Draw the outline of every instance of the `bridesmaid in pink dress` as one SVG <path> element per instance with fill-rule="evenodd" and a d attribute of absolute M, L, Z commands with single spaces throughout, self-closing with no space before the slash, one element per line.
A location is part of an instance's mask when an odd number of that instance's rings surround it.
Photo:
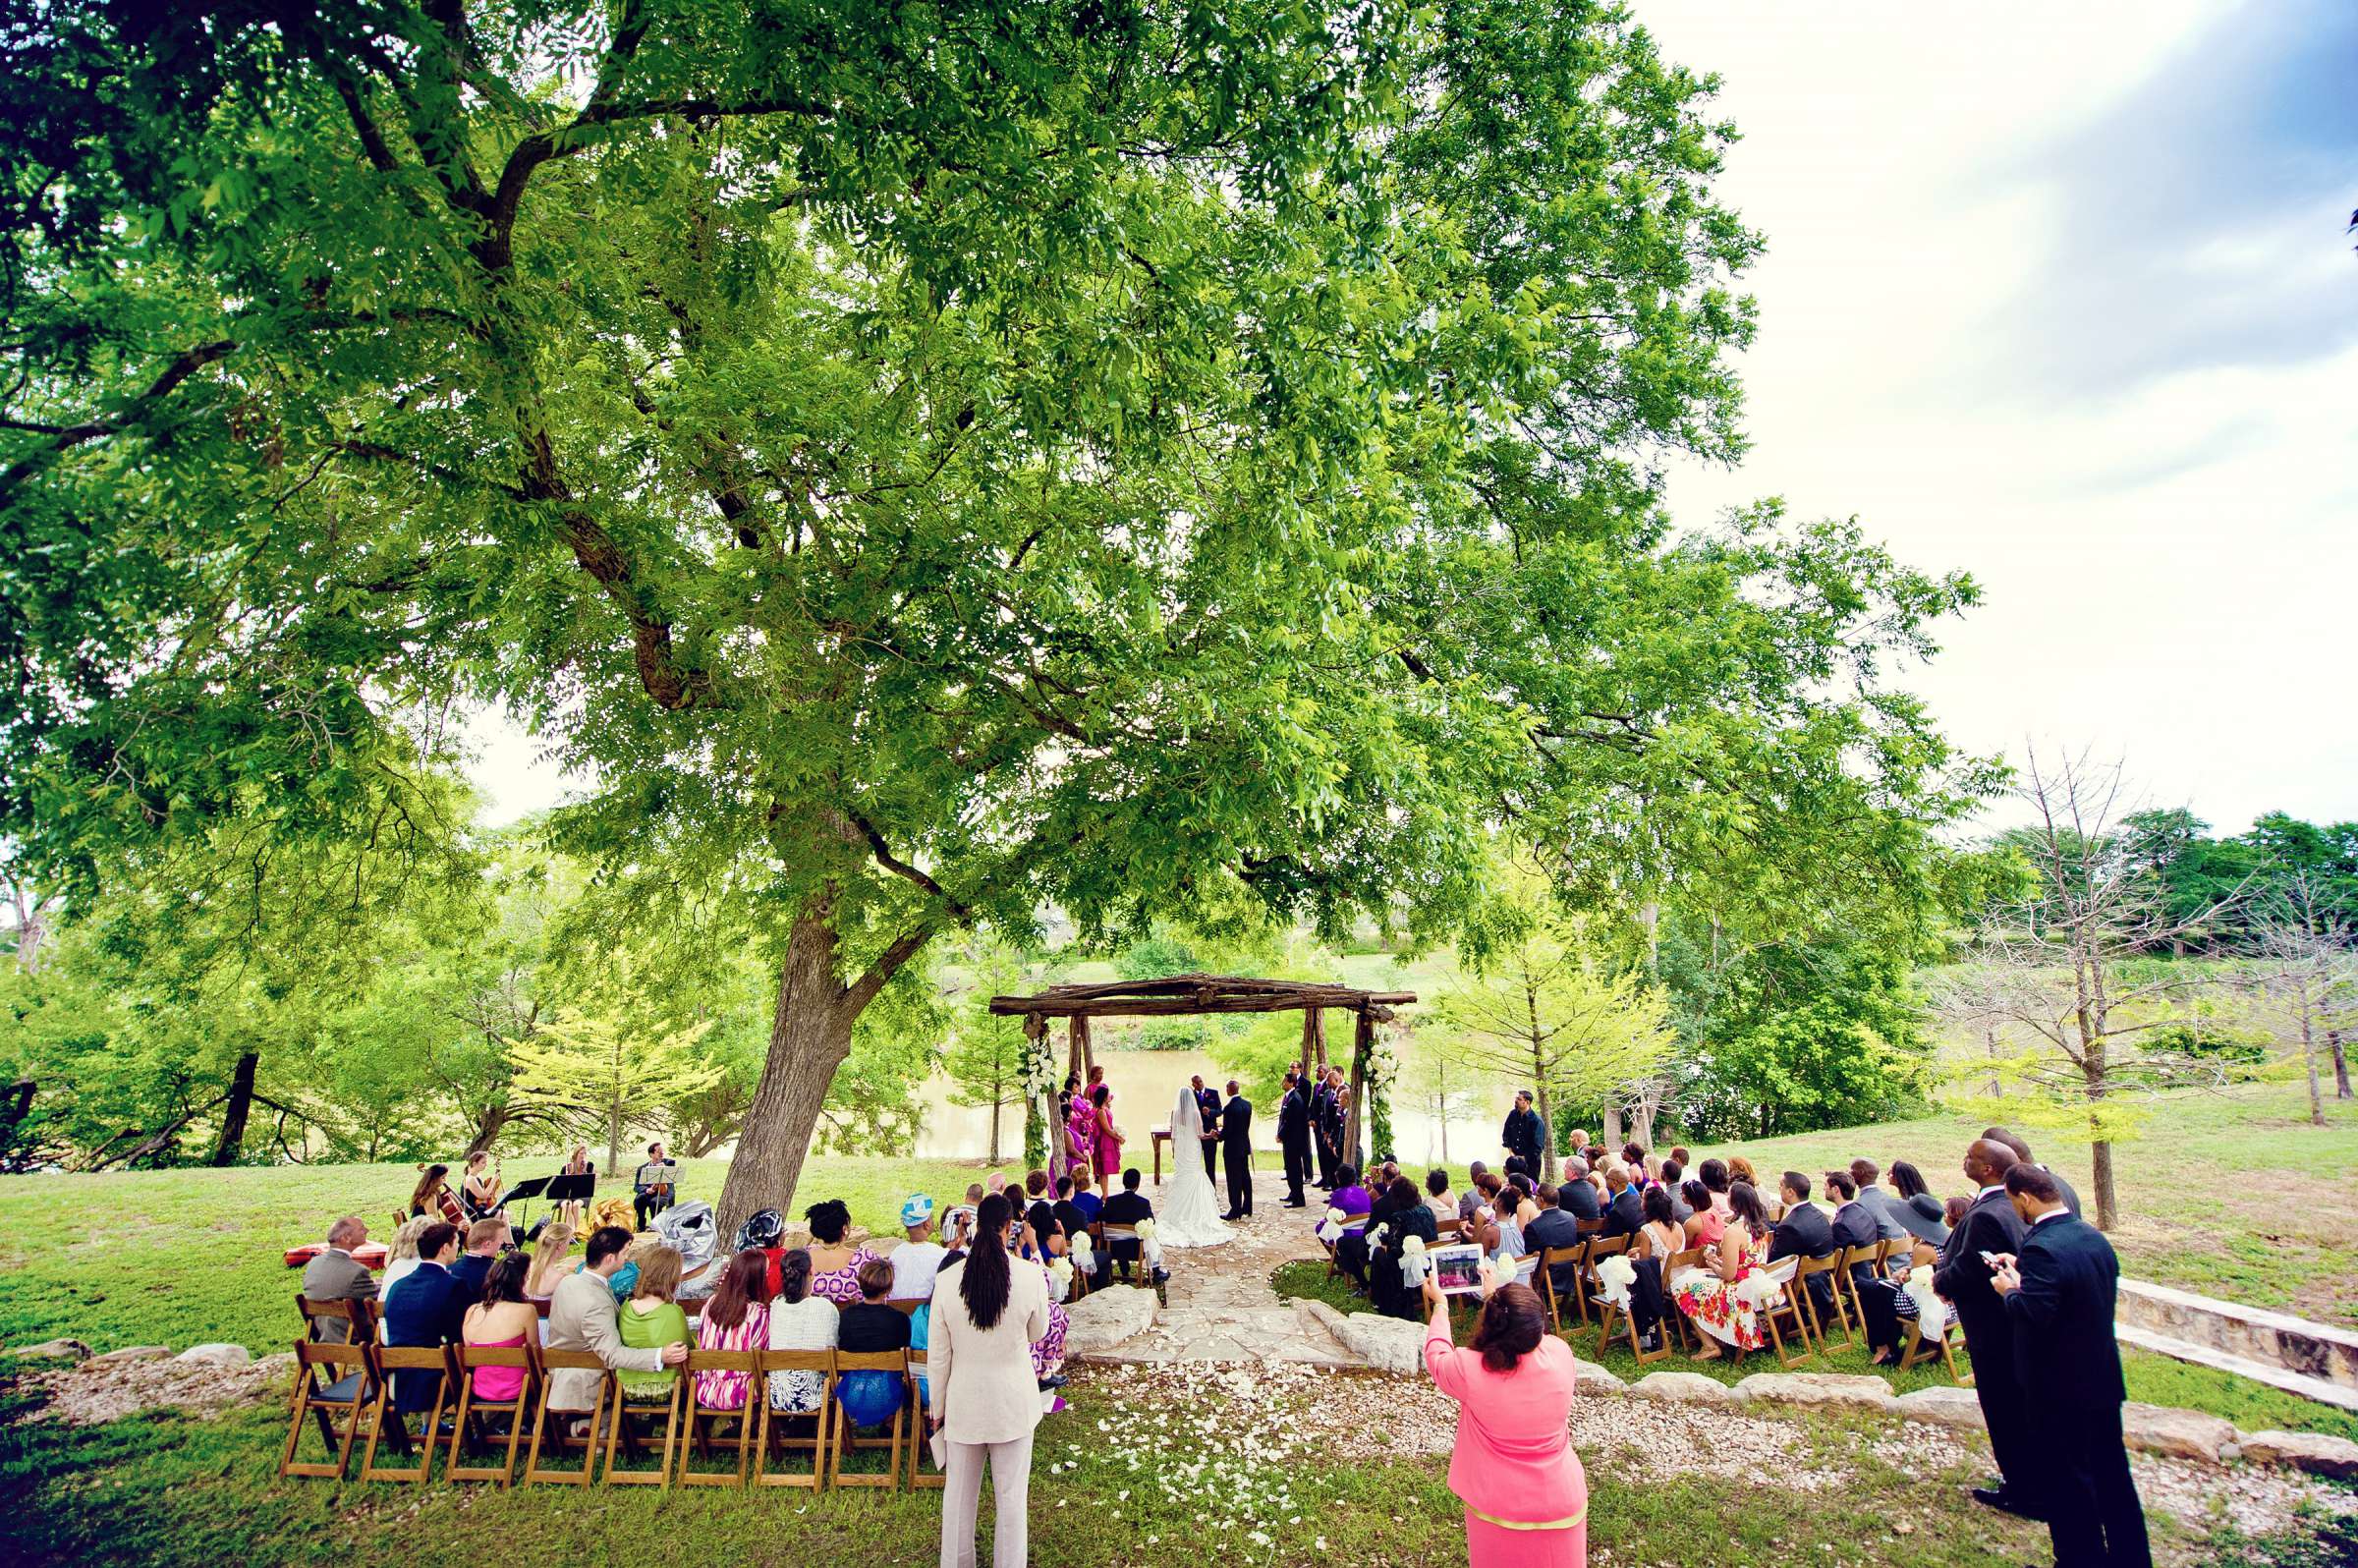
<path fill-rule="evenodd" d="M 1529 1286 L 1500 1282 L 1487 1259 L 1482 1265 L 1483 1309 L 1471 1347 L 1460 1349 L 1453 1342 L 1445 1296 L 1430 1276 L 1423 1290 L 1432 1315 L 1425 1343 L 1425 1363 L 1437 1387 L 1461 1406 L 1448 1485 L 1464 1504 L 1470 1568 L 1586 1568 L 1586 1476 L 1568 1441 L 1567 1421 L 1576 1386 L 1576 1359 L 1566 1342 L 1547 1332 L 1544 1308 Z"/>
<path fill-rule="evenodd" d="M 1121 1152 L 1124 1140 L 1110 1113 L 1110 1088 L 1100 1082 L 1091 1092 L 1094 1109 L 1095 1169 L 1101 1198 L 1111 1196 L 1113 1178 L 1121 1171 Z"/>
<path fill-rule="evenodd" d="M 1076 1093 L 1072 1101 L 1068 1120 L 1065 1130 L 1071 1151 L 1072 1169 L 1076 1192 L 1089 1187 L 1094 1170 L 1095 1136 L 1095 1110 L 1087 1093 Z"/>

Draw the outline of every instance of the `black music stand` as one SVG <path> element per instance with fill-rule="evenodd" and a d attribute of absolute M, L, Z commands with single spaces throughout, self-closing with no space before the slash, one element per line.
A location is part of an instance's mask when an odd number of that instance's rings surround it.
<path fill-rule="evenodd" d="M 509 1203 L 529 1204 L 530 1199 L 542 1196 L 554 1177 L 528 1178 L 512 1186 L 503 1194 L 494 1207 L 494 1212 L 503 1210 Z M 511 1219 L 511 1227 L 520 1238 L 529 1234 L 529 1228 L 522 1220 Z"/>

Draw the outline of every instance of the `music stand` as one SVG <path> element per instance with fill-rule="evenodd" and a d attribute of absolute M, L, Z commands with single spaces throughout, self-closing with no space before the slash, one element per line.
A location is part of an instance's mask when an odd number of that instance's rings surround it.
<path fill-rule="evenodd" d="M 561 1205 L 567 1203 L 580 1203 L 584 1204 L 586 1215 L 588 1202 L 593 1196 L 596 1175 L 592 1172 L 574 1175 L 560 1174 L 550 1178 L 544 1197 L 547 1202 Z"/>
<path fill-rule="evenodd" d="M 528 1178 L 512 1186 L 503 1194 L 494 1207 L 495 1211 L 503 1210 L 510 1202 L 528 1204 L 531 1199 L 541 1196 L 550 1184 L 551 1177 Z M 527 1235 L 529 1228 L 522 1220 L 511 1220 L 511 1226 L 519 1236 Z"/>

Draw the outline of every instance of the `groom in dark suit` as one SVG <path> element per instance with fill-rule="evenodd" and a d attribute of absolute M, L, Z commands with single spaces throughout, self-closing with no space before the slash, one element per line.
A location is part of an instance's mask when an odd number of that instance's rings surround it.
<path fill-rule="evenodd" d="M 1252 1213 L 1252 1151 L 1250 1136 L 1254 1106 L 1241 1095 L 1239 1082 L 1232 1080 L 1225 1085 L 1228 1098 L 1219 1111 L 1220 1141 L 1229 1198 L 1229 1209 L 1223 1218 L 1234 1221 Z"/>

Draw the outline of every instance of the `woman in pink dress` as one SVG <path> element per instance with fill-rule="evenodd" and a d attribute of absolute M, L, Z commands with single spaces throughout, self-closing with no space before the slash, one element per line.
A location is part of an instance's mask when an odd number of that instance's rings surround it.
<path fill-rule="evenodd" d="M 1470 1348 L 1454 1346 L 1445 1297 L 1430 1274 L 1423 1290 L 1432 1315 L 1425 1343 L 1425 1363 L 1437 1387 L 1461 1407 L 1448 1484 L 1464 1504 L 1471 1568 L 1586 1568 L 1586 1476 L 1568 1441 L 1567 1421 L 1576 1386 L 1576 1358 L 1564 1341 L 1546 1332 L 1545 1310 L 1529 1286 L 1500 1282 L 1488 1260 L 1481 1264 L 1482 1311 Z"/>
<path fill-rule="evenodd" d="M 1100 1082 L 1091 1092 L 1094 1113 L 1095 1137 L 1095 1165 L 1101 1197 L 1110 1197 L 1112 1189 L 1112 1181 L 1121 1169 L 1121 1152 L 1124 1139 L 1120 1130 L 1113 1122 L 1110 1111 L 1110 1088 Z"/>
<path fill-rule="evenodd" d="M 1079 1092 L 1074 1095 L 1065 1131 L 1071 1151 L 1071 1171 L 1077 1192 L 1090 1186 L 1094 1169 L 1095 1139 L 1095 1108 L 1087 1092 Z"/>
<path fill-rule="evenodd" d="M 767 1344 L 768 1311 L 766 1306 L 768 1266 L 766 1255 L 756 1249 L 736 1254 L 705 1306 L 697 1326 L 697 1343 L 700 1349 L 730 1352 L 764 1349 Z M 697 1372 L 695 1391 L 698 1402 L 709 1409 L 744 1410 L 751 1374 L 744 1372 L 709 1370 Z"/>

